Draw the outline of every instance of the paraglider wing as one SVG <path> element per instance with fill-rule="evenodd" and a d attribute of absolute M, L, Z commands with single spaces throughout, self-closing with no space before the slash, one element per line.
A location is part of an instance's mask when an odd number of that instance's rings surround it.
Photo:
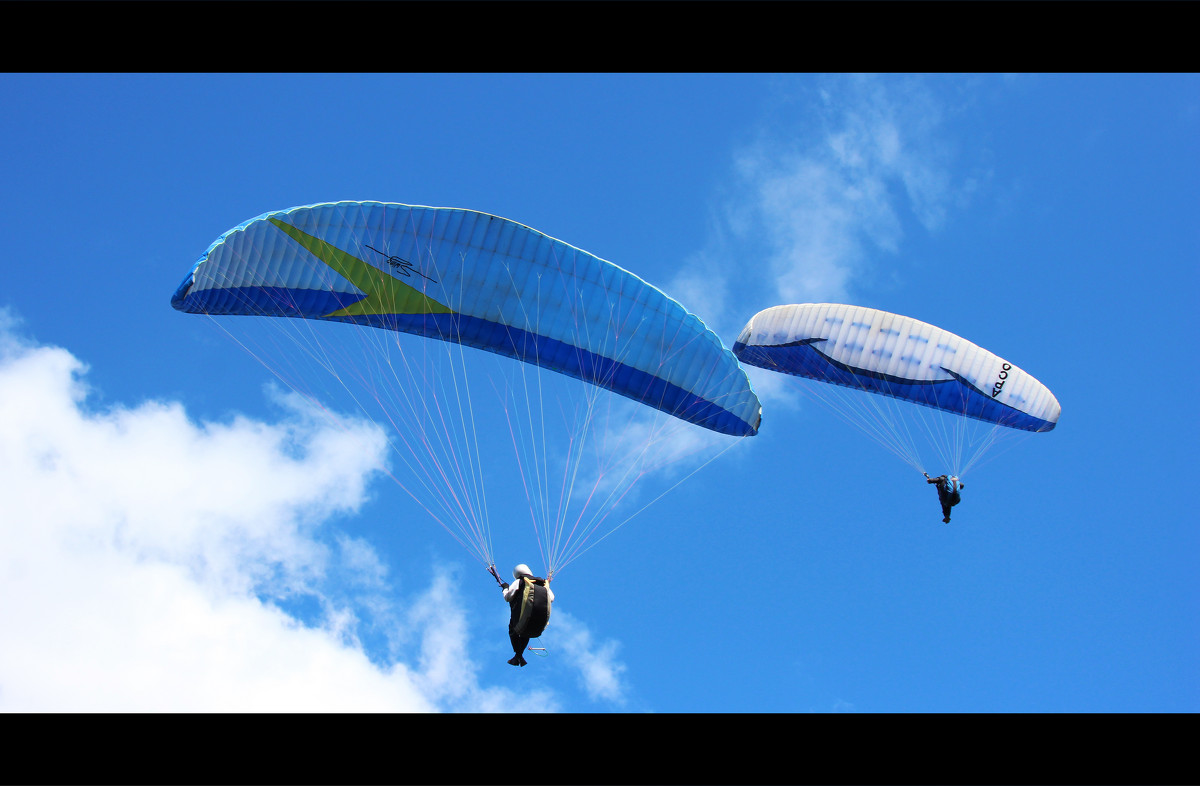
<path fill-rule="evenodd" d="M 1043 433 L 1054 428 L 1062 411 L 1058 401 L 1045 385 L 1010 362 L 954 334 L 918 320 L 865 307 L 835 304 L 798 304 L 772 307 L 755 315 L 740 334 L 732 350 L 743 363 L 899 399 L 1014 429 Z"/>
<path fill-rule="evenodd" d="M 743 437 L 758 432 L 760 405 L 735 357 L 705 325 L 678 303 L 628 271 L 516 222 L 476 211 L 375 202 L 342 202 L 312 205 L 264 214 L 225 233 L 202 255 L 171 300 L 176 310 L 213 315 L 242 314 L 329 320 L 405 332 L 466 345 L 538 365 L 596 385 L 720 433 Z"/>

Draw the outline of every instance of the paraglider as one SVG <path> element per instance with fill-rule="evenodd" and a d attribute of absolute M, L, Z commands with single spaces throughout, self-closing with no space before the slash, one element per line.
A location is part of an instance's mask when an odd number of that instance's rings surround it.
<path fill-rule="evenodd" d="M 956 477 L 950 477 L 943 475 L 931 479 L 928 473 L 924 473 L 928 484 L 935 484 L 943 515 L 943 523 L 950 523 L 951 509 L 961 502 L 961 490 L 965 485 Z"/>
<path fill-rule="evenodd" d="M 510 620 L 508 630 L 514 656 L 506 662 L 511 665 L 524 667 L 527 663 L 522 654 L 528 647 L 530 639 L 540 637 L 549 622 L 554 595 L 547 579 L 533 576 L 532 571 L 525 563 L 516 566 L 513 571 L 515 583 L 510 584 L 501 581 L 502 597 L 510 606 Z"/>
<path fill-rule="evenodd" d="M 615 515 L 616 506 L 632 501 L 632 485 L 655 469 L 712 444 L 713 435 L 752 436 L 759 430 L 760 404 L 742 367 L 716 335 L 679 303 L 627 270 L 517 222 L 471 210 L 376 202 L 339 202 L 308 205 L 259 215 L 222 234 L 200 257 L 172 297 L 174 309 L 209 316 L 294 390 L 323 409 L 329 381 L 343 387 L 372 419 L 387 426 L 403 466 L 393 477 L 402 488 L 490 570 L 494 565 L 487 487 L 504 473 L 517 472 L 549 577 L 638 513 Z M 271 317 L 243 322 L 236 336 L 223 318 L 230 316 Z M 498 458 L 505 437 L 513 444 L 506 459 Z"/>
<path fill-rule="evenodd" d="M 759 312 L 746 324 L 732 350 L 742 363 L 804 378 L 803 389 L 928 476 L 915 435 L 921 432 L 951 471 L 946 476 L 950 496 L 962 487 L 959 479 L 1005 434 L 1046 432 L 1055 428 L 1062 409 L 1048 387 L 1009 361 L 946 330 L 912 318 L 859 306 L 836 304 L 779 305 Z"/>

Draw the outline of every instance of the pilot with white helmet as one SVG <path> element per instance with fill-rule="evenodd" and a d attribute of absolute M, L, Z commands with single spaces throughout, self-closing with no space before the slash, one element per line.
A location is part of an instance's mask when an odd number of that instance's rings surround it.
<path fill-rule="evenodd" d="M 549 586 L 549 580 L 533 576 L 532 572 L 526 564 L 517 564 L 513 571 L 514 583 L 501 583 L 504 600 L 509 603 L 511 610 L 509 629 L 510 640 L 515 654 L 507 663 L 516 666 L 525 666 L 527 662 L 522 655 L 530 639 L 539 637 L 548 624 L 554 595 Z"/>

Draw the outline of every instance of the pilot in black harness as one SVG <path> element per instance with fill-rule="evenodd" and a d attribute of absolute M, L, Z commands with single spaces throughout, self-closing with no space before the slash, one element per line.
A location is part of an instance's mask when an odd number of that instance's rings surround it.
<path fill-rule="evenodd" d="M 956 477 L 949 477 L 944 474 L 936 478 L 931 478 L 928 473 L 924 473 L 928 483 L 936 484 L 939 500 L 944 515 L 943 522 L 950 523 L 951 507 L 959 504 L 961 500 L 960 490 L 966 486 Z"/>
<path fill-rule="evenodd" d="M 522 655 L 531 638 L 539 637 L 548 624 L 554 595 L 548 580 L 534 576 L 527 565 L 519 564 L 514 568 L 513 575 L 515 580 L 513 584 L 500 582 L 505 601 L 509 603 L 511 610 L 509 634 L 515 657 L 506 662 L 515 666 L 525 666 L 527 662 Z"/>

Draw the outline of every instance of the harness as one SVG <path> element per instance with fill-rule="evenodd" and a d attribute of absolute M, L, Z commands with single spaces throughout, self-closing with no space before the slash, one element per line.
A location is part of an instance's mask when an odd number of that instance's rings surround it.
<path fill-rule="evenodd" d="M 509 627 L 509 634 L 520 637 L 536 638 L 541 635 L 549 622 L 551 611 L 551 603 L 549 599 L 546 579 L 535 577 L 522 576 L 519 580 L 521 584 L 520 590 L 510 601 L 512 612 Z"/>

